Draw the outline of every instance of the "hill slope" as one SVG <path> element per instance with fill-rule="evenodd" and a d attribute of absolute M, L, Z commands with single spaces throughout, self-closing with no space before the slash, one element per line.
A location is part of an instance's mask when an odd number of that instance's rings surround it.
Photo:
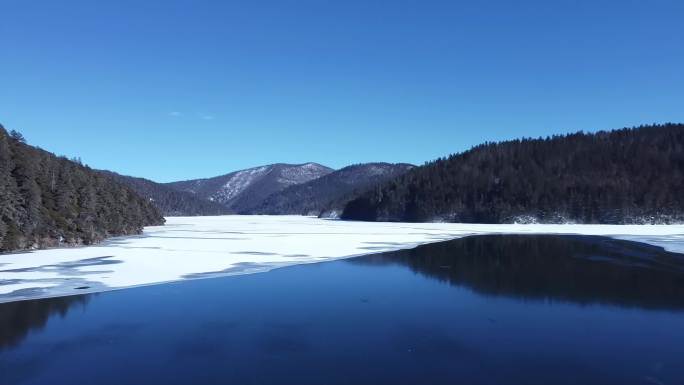
<path fill-rule="evenodd" d="M 208 200 L 222 204 L 234 212 L 243 212 L 261 203 L 263 199 L 274 193 L 293 185 L 304 183 L 330 173 L 333 169 L 314 163 L 308 163 L 296 165 L 277 163 L 234 172 L 224 175 L 206 179 L 200 179 L 168 183 L 168 186 L 180 191 L 184 191 L 194 194 L 199 198 Z"/>
<path fill-rule="evenodd" d="M 14 131 L 9 135 L 0 125 L 0 251 L 52 246 L 63 243 L 76 244 L 90 244 L 109 236 L 139 233 L 143 226 L 163 224 L 164 219 L 155 207 L 123 185 L 83 165 L 26 144 L 22 136 Z"/>
<path fill-rule="evenodd" d="M 203 200 L 188 192 L 180 191 L 174 189 L 164 184 L 158 183 L 147 179 L 121 175 L 110 171 L 101 171 L 130 188 L 142 197 L 147 199 L 165 216 L 195 216 L 218 215 L 228 214 L 229 210 L 224 205 L 207 200 Z"/>
<path fill-rule="evenodd" d="M 605 223 L 668 223 L 684 221 L 684 124 L 666 124 L 590 134 L 579 133 L 542 139 L 526 139 L 480 145 L 468 151 L 435 161 L 415 169 L 349 202 L 345 207 L 342 218 L 360 220 L 417 221 L 441 220 L 464 222 L 502 223 L 519 221 Z"/>
<path fill-rule="evenodd" d="M 407 164 L 373 163 L 365 163 L 346 167 L 305 183 L 291 186 L 269 196 L 258 206 L 243 213 L 256 214 L 285 214 L 318 215 L 324 210 L 340 209 L 344 206 L 345 198 L 355 192 L 359 192 L 371 186 L 389 180 L 402 174 L 415 166 Z"/>

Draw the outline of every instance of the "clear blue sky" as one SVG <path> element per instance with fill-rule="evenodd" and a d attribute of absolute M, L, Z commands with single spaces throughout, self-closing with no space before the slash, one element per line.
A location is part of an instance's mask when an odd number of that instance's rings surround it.
<path fill-rule="evenodd" d="M 0 4 L 0 123 L 24 133 L 30 143 L 69 157 L 80 156 L 88 165 L 161 181 L 206 177 L 267 163 L 316 161 L 337 168 L 351 163 L 381 161 L 418 163 L 463 150 L 479 142 L 582 130 L 608 129 L 654 122 L 684 121 L 684 1 L 467 1 L 255 1 L 56 1 L 4 0 Z"/>

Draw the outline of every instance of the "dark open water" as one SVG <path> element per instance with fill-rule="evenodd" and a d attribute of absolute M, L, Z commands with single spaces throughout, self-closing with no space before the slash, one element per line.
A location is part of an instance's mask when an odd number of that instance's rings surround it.
<path fill-rule="evenodd" d="M 471 237 L 410 250 L 324 263 L 283 268 L 268 273 L 173 283 L 98 294 L 0 304 L 0 384 L 408 384 L 684 384 L 684 257 L 651 246 L 597 237 L 494 235 Z"/>

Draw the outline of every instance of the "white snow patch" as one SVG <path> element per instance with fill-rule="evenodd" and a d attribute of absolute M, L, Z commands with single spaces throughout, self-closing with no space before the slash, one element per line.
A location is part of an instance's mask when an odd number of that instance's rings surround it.
<path fill-rule="evenodd" d="M 280 175 L 277 179 L 278 182 L 283 185 L 288 186 L 305 183 L 309 181 L 320 177 L 329 173 L 330 171 L 322 167 L 322 166 L 311 163 L 306 163 L 308 164 L 291 166 L 282 169 Z"/>
<path fill-rule="evenodd" d="M 212 196 L 212 201 L 214 200 L 225 203 L 226 202 L 238 195 L 242 192 L 257 180 L 270 171 L 270 166 L 262 166 L 235 172 L 228 180 L 221 189 Z"/>
<path fill-rule="evenodd" d="M 642 242 L 662 247 L 673 252 L 684 253 L 684 225 L 566 225 L 516 224 L 497 225 L 438 223 L 384 223 L 339 221 L 297 216 L 214 216 L 210 217 L 168 217 L 166 226 L 147 227 L 142 236 L 116 238 L 98 246 L 41 250 L 24 253 L 0 255 L 0 295 L 0 302 L 55 295 L 65 295 L 64 285 L 94 287 L 97 291 L 202 277 L 209 275 L 226 275 L 269 270 L 275 267 L 323 261 L 363 254 L 409 248 L 421 244 L 479 234 L 505 233 L 536 234 L 568 234 L 597 235 Z M 60 289 L 51 291 L 50 287 L 59 285 Z"/>
<path fill-rule="evenodd" d="M 5 294 L 9 294 L 18 290 L 29 289 L 43 289 L 52 287 L 57 286 L 53 283 L 37 282 L 30 281 L 25 282 L 17 283 L 10 285 L 0 285 L 0 295 Z M 6 301 L 0 300 L 0 302 L 8 302 Z"/>

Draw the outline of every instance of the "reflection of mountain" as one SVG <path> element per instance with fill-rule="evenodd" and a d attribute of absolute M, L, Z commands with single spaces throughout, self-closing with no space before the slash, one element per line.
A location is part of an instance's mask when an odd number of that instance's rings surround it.
<path fill-rule="evenodd" d="M 527 298 L 570 301 L 584 304 L 593 303 L 606 303 L 623 306 L 635 306 L 649 308 L 684 309 L 684 255 L 667 252 L 660 248 L 643 244 L 600 237 L 545 235 L 487 235 L 468 237 L 446 242 L 420 246 L 414 249 L 372 255 L 351 260 L 360 263 L 382 264 L 389 263 L 404 264 L 419 273 L 485 294 Z"/>
<path fill-rule="evenodd" d="M 0 351 L 6 347 L 13 346 L 20 342 L 31 330 L 38 329 L 42 329 L 46 324 L 49 318 L 58 314 L 62 316 L 66 315 L 70 308 L 76 305 L 86 306 L 90 295 L 78 295 L 72 296 L 13 302 L 0 304 Z"/>

